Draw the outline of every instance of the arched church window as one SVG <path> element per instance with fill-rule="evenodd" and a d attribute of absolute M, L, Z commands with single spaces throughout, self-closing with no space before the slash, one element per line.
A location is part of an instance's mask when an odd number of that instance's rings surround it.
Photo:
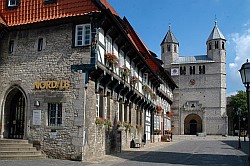
<path fill-rule="evenodd" d="M 219 43 L 218 45 L 218 41 L 215 41 L 215 49 L 218 49 Z"/>
<path fill-rule="evenodd" d="M 209 46 L 209 50 L 213 49 L 212 48 L 212 45 L 210 41 Z"/>
<path fill-rule="evenodd" d="M 170 51 L 170 45 L 167 45 L 167 51 Z"/>
<path fill-rule="evenodd" d="M 222 42 L 222 47 L 223 51 L 225 48 L 225 44 L 226 43 Z"/>
<path fill-rule="evenodd" d="M 177 48 L 175 44 L 174 47 L 174 52 L 177 52 Z"/>
<path fill-rule="evenodd" d="M 164 47 L 162 47 L 162 53 L 164 53 Z"/>

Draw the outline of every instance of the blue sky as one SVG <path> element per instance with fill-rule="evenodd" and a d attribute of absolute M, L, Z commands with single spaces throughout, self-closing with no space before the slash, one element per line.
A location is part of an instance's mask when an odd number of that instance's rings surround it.
<path fill-rule="evenodd" d="M 238 71 L 243 63 L 245 63 L 247 58 L 250 60 L 250 0 L 108 0 L 111 5 L 119 14 L 122 19 L 125 16 L 138 34 L 151 51 L 155 52 L 160 58 L 160 44 L 167 32 L 169 23 L 171 23 L 171 29 L 180 44 L 179 51 L 179 55 L 183 56 L 206 55 L 206 41 L 214 26 L 215 15 L 217 19 L 217 25 L 227 40 L 227 96 L 234 94 L 238 90 L 245 90 Z"/>

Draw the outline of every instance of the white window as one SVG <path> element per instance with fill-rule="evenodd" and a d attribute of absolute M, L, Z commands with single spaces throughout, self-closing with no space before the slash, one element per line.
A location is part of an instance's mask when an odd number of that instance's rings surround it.
<path fill-rule="evenodd" d="M 106 41 L 105 39 L 106 45 L 106 53 L 113 53 L 112 40 L 113 39 L 109 36 L 106 36 Z"/>
<path fill-rule="evenodd" d="M 48 103 L 48 126 L 61 126 L 62 122 L 62 104 L 60 103 Z"/>
<path fill-rule="evenodd" d="M 99 107 L 100 95 L 98 94 L 96 94 L 96 117 L 97 117 L 101 116 L 99 114 Z"/>
<path fill-rule="evenodd" d="M 17 6 L 18 2 L 18 0 L 8 0 L 8 5 L 9 7 L 16 6 Z"/>
<path fill-rule="evenodd" d="M 80 25 L 76 25 L 75 36 L 75 46 L 83 46 L 90 45 L 91 43 L 91 28 L 90 24 L 82 24 Z"/>

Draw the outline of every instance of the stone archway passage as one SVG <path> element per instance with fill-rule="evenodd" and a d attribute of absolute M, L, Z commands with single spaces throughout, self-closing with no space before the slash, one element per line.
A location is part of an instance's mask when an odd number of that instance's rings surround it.
<path fill-rule="evenodd" d="M 18 139 L 23 139 L 24 133 L 25 113 L 25 98 L 23 94 L 18 88 L 14 88 L 14 89 L 10 91 L 6 98 L 5 109 L 5 131 L 4 136 L 5 138 Z"/>
<path fill-rule="evenodd" d="M 198 133 L 202 132 L 202 121 L 199 115 L 195 114 L 190 114 L 185 118 L 184 125 L 184 134 L 187 135 L 196 135 Z"/>

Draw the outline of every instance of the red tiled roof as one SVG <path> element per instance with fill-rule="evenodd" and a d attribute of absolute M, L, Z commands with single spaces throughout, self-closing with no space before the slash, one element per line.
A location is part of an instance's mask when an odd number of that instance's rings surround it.
<path fill-rule="evenodd" d="M 158 64 L 155 63 L 152 58 L 154 58 L 151 54 L 148 48 L 141 39 L 129 23 L 127 19 L 125 18 L 123 19 L 125 24 L 128 29 L 129 33 L 128 32 L 128 36 L 131 40 L 135 46 L 138 50 L 140 52 L 145 53 L 142 55 L 144 55 L 147 62 L 154 72 L 156 72 L 158 69 Z"/>
<path fill-rule="evenodd" d="M 10 10 L 6 10 L 6 0 L 1 0 L 0 5 L 0 13 L 2 13 L 2 17 L 6 22 L 9 26 L 14 26 L 21 25 L 38 22 L 44 21 L 61 18 L 69 17 L 74 16 L 85 15 L 92 12 L 100 12 L 100 10 L 92 0 L 60 0 L 56 3 L 48 4 L 44 4 L 44 0 L 21 0 L 18 7 L 15 9 Z M 101 0 L 101 3 L 107 8 L 109 8 L 112 13 L 118 15 L 115 10 L 111 7 L 107 1 L 108 0 Z"/>
<path fill-rule="evenodd" d="M 102 4 L 112 12 L 112 14 L 119 16 L 119 15 L 115 10 L 108 2 L 107 0 L 100 0 Z"/>
<path fill-rule="evenodd" d="M 2 17 L 1 16 L 0 14 L 0 24 L 6 25 L 6 24 Z"/>

